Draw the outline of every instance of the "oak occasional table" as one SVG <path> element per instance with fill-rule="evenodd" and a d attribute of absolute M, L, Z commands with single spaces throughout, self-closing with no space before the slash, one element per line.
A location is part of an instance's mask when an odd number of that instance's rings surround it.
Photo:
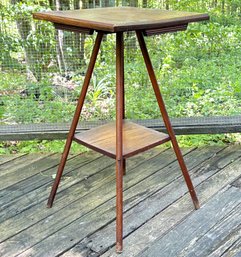
<path fill-rule="evenodd" d="M 116 7 L 112 8 L 87 9 L 68 11 L 56 11 L 35 13 L 33 18 L 49 21 L 54 23 L 56 29 L 68 30 L 79 33 L 85 33 L 92 34 L 96 31 L 97 35 L 87 71 L 76 109 L 66 142 L 63 154 L 60 162 L 55 180 L 48 201 L 48 207 L 51 207 L 59 184 L 72 142 L 73 140 L 103 154 L 116 159 L 116 252 L 122 252 L 123 244 L 123 176 L 125 173 L 125 162 L 127 158 L 168 141 L 171 141 L 195 208 L 199 209 L 199 203 L 191 180 L 189 175 L 166 110 L 165 106 L 145 43 L 144 36 L 148 36 L 185 30 L 190 22 L 195 22 L 209 19 L 207 14 L 149 9 L 144 9 L 132 7 Z M 128 31 L 135 31 L 146 66 L 167 132 L 167 134 L 158 132 L 125 120 L 124 79 L 124 54 L 123 33 Z M 102 39 L 104 34 L 110 33 L 116 33 L 116 121 L 90 130 L 79 134 L 75 134 L 76 129 L 83 105 Z"/>

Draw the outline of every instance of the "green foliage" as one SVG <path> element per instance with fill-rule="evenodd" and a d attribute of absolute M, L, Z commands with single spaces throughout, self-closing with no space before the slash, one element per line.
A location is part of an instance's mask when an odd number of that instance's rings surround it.
<path fill-rule="evenodd" d="M 0 154 L 4 154 L 23 153 L 31 153 L 35 152 L 50 153 L 62 153 L 64 148 L 65 142 L 66 141 L 60 140 L 53 140 L 55 141 L 49 140 L 44 140 L 40 141 L 34 140 L 36 141 L 28 141 L 14 142 L 16 141 L 8 142 L 0 142 Z M 70 154 L 76 154 L 85 152 L 89 151 L 89 149 L 74 142 L 73 142 L 71 147 Z"/>
<path fill-rule="evenodd" d="M 46 7 L 40 6 L 32 1 L 16 1 L 15 5 L 3 5 L 0 11 L 0 19 L 1 23 L 0 28 L 0 66 L 3 70 L 15 68 L 20 70 L 25 69 L 27 64 L 27 69 L 32 72 L 35 79 L 40 80 L 42 76 L 42 72 L 45 72 L 51 63 L 55 58 L 55 49 L 56 43 L 54 39 L 54 30 L 51 24 L 40 21 L 33 21 L 32 17 L 32 13 L 37 11 L 46 10 Z M 25 62 L 22 61 L 26 58 Z"/>
<path fill-rule="evenodd" d="M 223 146 L 231 143 L 234 144 L 239 144 L 241 143 L 241 139 L 240 135 L 236 134 L 214 134 L 212 135 L 191 135 L 177 136 L 178 144 L 179 142 L 180 147 L 198 147 L 207 145 L 212 146 Z"/>
<path fill-rule="evenodd" d="M 5 114 L 4 112 L 4 118 L 9 122 L 23 123 L 50 122 L 69 121 L 69 114 L 73 115 L 75 107 L 75 101 L 69 104 L 65 96 L 59 96 L 52 86 L 47 82 L 42 81 L 41 83 L 27 83 L 24 89 L 18 90 L 14 92 L 10 92 L 10 94 L 2 97 L 3 98 Z"/>
<path fill-rule="evenodd" d="M 169 113 L 171 117 L 192 116 L 229 115 L 240 114 L 241 110 L 241 22 L 240 17 L 241 1 L 237 0 L 213 1 L 195 0 L 148 1 L 147 7 L 162 8 L 200 12 L 208 12 L 212 18 L 209 22 L 190 24 L 185 32 L 181 32 L 146 38 L 150 54 L 160 87 Z M 56 34 L 50 23 L 31 20 L 32 12 L 49 8 L 48 1 L 20 1 L 13 6 L 9 5 L 1 5 L 0 18 L 0 66 L 2 70 L 0 78 L 0 113 L 1 123 L 69 122 L 72 118 L 78 96 L 82 86 L 85 71 L 91 52 L 95 36 L 87 36 L 78 43 L 84 43 L 84 54 L 80 62 L 80 68 L 76 69 L 73 65 L 78 64 L 79 55 L 76 50 L 76 39 L 72 33 L 63 33 L 65 57 L 67 64 L 66 72 L 60 72 L 56 74 L 58 70 L 56 58 Z M 141 54 L 133 33 L 127 33 L 125 40 L 125 73 L 126 117 L 132 119 L 144 119 L 159 118 L 160 114 Z M 108 39 L 103 42 L 84 107 L 82 119 L 115 119 L 115 35 L 107 35 Z M 218 144 L 239 141 L 238 137 L 220 135 L 178 137 L 182 145 Z M 31 142 L 9 144 L 8 149 L 21 149 L 26 152 L 44 149 L 57 151 L 62 143 L 40 142 L 37 147 L 31 146 Z M 29 48 L 29 55 L 33 57 L 30 67 L 37 81 L 26 77 L 23 73 L 26 69 L 25 50 Z M 16 21 L 26 21 L 26 26 L 31 25 L 26 34 L 21 36 L 16 26 Z"/>

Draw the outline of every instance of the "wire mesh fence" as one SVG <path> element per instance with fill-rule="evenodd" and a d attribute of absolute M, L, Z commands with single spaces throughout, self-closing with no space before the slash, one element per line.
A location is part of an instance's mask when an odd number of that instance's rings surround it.
<path fill-rule="evenodd" d="M 63 10 L 85 8 L 96 8 L 110 6 L 133 6 L 168 9 L 208 12 L 212 14 L 212 20 L 208 23 L 192 24 L 186 32 L 182 32 L 164 35 L 146 39 L 153 62 L 169 112 L 172 117 L 188 116 L 235 115 L 239 114 L 241 110 L 241 80 L 240 76 L 241 58 L 241 48 L 240 13 L 241 5 L 239 1 L 181 1 L 171 0 L 149 1 L 124 0 L 82 1 L 71 0 L 45 1 L 36 1 L 0 0 L 0 116 L 2 124 L 70 122 L 72 118 L 77 100 L 82 84 L 95 37 L 87 35 L 58 30 L 54 29 L 53 25 L 47 22 L 32 20 L 32 13 L 37 11 L 50 10 Z M 147 119 L 160 117 L 158 109 L 135 37 L 134 33 L 126 33 L 125 38 L 125 71 L 126 93 L 126 117 L 132 119 Z M 115 39 L 114 35 L 108 35 L 103 42 L 84 107 L 82 120 L 96 119 L 103 120 L 115 118 Z"/>

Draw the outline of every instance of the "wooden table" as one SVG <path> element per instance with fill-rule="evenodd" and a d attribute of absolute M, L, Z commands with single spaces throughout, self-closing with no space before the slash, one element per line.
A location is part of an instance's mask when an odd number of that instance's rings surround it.
<path fill-rule="evenodd" d="M 123 176 L 125 173 L 125 160 L 129 157 L 156 146 L 166 142 L 170 140 L 171 142 L 195 207 L 197 210 L 200 206 L 191 180 L 169 119 L 146 46 L 143 36 L 150 36 L 165 33 L 185 30 L 190 22 L 195 22 L 209 19 L 207 14 L 192 13 L 188 12 L 168 11 L 153 9 L 143 9 L 132 7 L 117 7 L 115 8 L 108 8 L 88 9 L 68 11 L 57 11 L 34 13 L 34 18 L 53 22 L 57 29 L 67 30 L 77 32 L 92 34 L 96 31 L 97 35 L 87 71 L 74 116 L 61 160 L 48 202 L 48 207 L 52 206 L 73 139 L 74 140 L 94 150 L 116 159 L 116 248 L 117 252 L 122 252 L 123 244 Z M 123 33 L 127 31 L 135 31 L 154 91 L 167 132 L 167 134 L 158 132 L 125 120 L 124 78 L 124 52 Z M 98 53 L 103 36 L 103 34 L 116 33 L 116 122 L 101 126 L 79 134 L 75 134 L 76 129 Z"/>

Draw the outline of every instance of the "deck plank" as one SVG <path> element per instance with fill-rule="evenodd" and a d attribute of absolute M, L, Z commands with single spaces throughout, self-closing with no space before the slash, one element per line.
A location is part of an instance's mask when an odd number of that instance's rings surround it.
<path fill-rule="evenodd" d="M 211 252 L 210 257 L 216 257 L 220 256 L 225 257 L 240 257 L 241 255 L 241 228 L 238 232 L 237 230 L 237 234 L 233 234 L 232 232 L 232 237 L 228 240 L 222 245 L 212 253 Z M 228 245 L 229 247 L 226 246 Z"/>
<path fill-rule="evenodd" d="M 115 180 L 114 165 L 108 167 L 102 171 L 100 175 L 87 177 L 96 173 L 102 169 L 104 165 L 109 166 L 108 160 L 113 162 L 112 158 L 102 157 L 102 159 L 95 162 L 97 163 L 92 162 L 87 165 L 84 170 L 80 169 L 79 173 L 74 176 L 75 179 L 82 175 L 82 184 L 78 184 L 75 182 L 71 188 L 71 179 L 66 179 L 66 186 L 64 191 L 62 184 L 55 201 L 54 207 L 50 209 L 45 209 L 45 202 L 40 201 L 37 205 L 33 205 L 31 209 L 27 208 L 21 212 L 13 219 L 7 220 L 0 225 L 0 227 L 9 227 L 9 223 L 14 221 L 16 227 L 7 229 L 1 237 L 2 240 L 5 240 L 21 229 L 33 229 L 30 227 L 36 225 L 35 227 L 42 229 L 37 223 L 45 218 L 52 215 L 56 215 L 58 219 L 66 219 L 65 222 L 69 222 L 77 216 L 89 211 L 93 208 L 95 201 L 100 202 L 105 201 L 105 198 L 112 197 L 114 196 L 106 194 L 103 200 L 99 195 L 101 191 L 98 187 L 102 186 L 102 191 L 107 190 L 107 191 L 115 185 L 114 180 Z M 145 153 L 145 159 L 142 155 L 132 159 L 127 162 L 127 172 L 132 170 L 132 166 L 138 166 L 149 157 L 151 158 L 154 156 L 158 155 L 163 151 L 152 151 Z M 170 149 L 163 155 L 163 159 L 170 157 L 171 162 L 174 158 L 174 156 L 170 156 Z M 42 231 L 44 236 L 45 233 L 52 233 L 52 231 Z M 73 164 L 67 167 L 67 169 L 73 169 Z M 111 181 L 113 183 L 109 188 L 106 184 L 110 183 Z M 76 209 L 80 209 L 80 214 L 74 210 Z M 61 211 L 64 206 L 66 211 Z M 64 226 L 61 222 L 59 225 Z M 80 204 L 77 200 L 81 200 Z M 44 191 L 46 196 L 47 197 L 46 191 Z M 68 184 L 69 189 L 66 188 Z M 99 180 L 95 179 L 99 177 Z M 106 183 L 102 185 L 104 181 Z M 84 209 L 81 209 L 82 205 Z"/>
<path fill-rule="evenodd" d="M 13 177 L 19 169 L 24 168 L 28 165 L 29 165 L 39 160 L 43 159 L 47 157 L 52 154 L 43 154 L 35 153 L 37 154 L 25 155 L 21 156 L 18 158 L 13 159 L 11 162 L 7 162 L 4 164 L 0 165 L 0 179 L 1 177 L 0 184 L 0 189 L 4 188 L 4 176 L 7 176 L 8 174 Z"/>
<path fill-rule="evenodd" d="M 45 208 L 46 203 L 49 192 L 53 182 L 51 175 L 56 169 L 51 169 L 47 171 L 50 175 L 46 174 L 43 178 L 41 174 L 38 175 L 43 180 L 40 182 L 47 181 L 40 186 L 29 192 L 24 194 L 17 198 L 9 202 L 6 202 L 1 206 L 2 214 L 0 218 L 1 222 L 15 216 L 19 214 L 26 215 L 25 210 L 29 210 L 31 206 L 31 213 L 40 211 L 39 208 Z M 102 169 L 111 164 L 110 159 L 104 160 L 106 159 L 101 160 L 94 158 L 93 159 L 88 156 L 87 159 L 82 157 L 81 159 L 77 157 L 68 161 L 66 165 L 65 174 L 62 179 L 56 198 L 57 202 L 60 192 L 65 191 L 69 187 L 78 183 L 81 181 L 85 181 L 87 177 L 92 175 Z M 31 220 L 37 222 L 43 213 L 37 215 Z M 21 220 L 19 216 L 16 217 L 17 222 L 16 221 L 15 231 L 18 229 L 17 224 Z M 0 241 L 11 232 L 11 228 L 1 239 Z M 85 183 L 83 183 L 82 189 L 84 193 L 86 189 Z M 31 221 L 27 221 L 23 215 L 23 221 L 24 219 L 28 226 Z M 82 168 L 88 163 L 88 169 L 86 166 L 82 171 Z M 40 181 L 36 175 L 35 180 Z M 63 202 L 63 207 L 67 203 Z M 67 199 L 69 203 L 71 199 Z M 76 192 L 73 190 L 72 194 Z M 21 229 L 23 225 L 21 222 Z"/>
<path fill-rule="evenodd" d="M 16 254 L 25 251 L 27 251 L 21 254 L 27 256 L 31 253 L 32 247 L 36 249 L 35 256 L 52 256 L 56 255 L 64 250 L 63 248 L 73 246 L 76 240 L 84 238 L 88 232 L 91 223 L 89 223 L 92 219 L 96 220 L 97 218 L 101 220 L 99 210 L 96 214 L 95 208 L 99 206 L 105 205 L 102 209 L 105 213 L 107 209 L 115 209 L 115 202 L 114 198 L 115 194 L 115 179 L 114 166 L 109 169 L 112 174 L 112 184 L 109 180 L 104 184 L 80 198 L 79 201 L 74 201 L 62 210 L 58 210 L 54 215 L 50 215 L 51 219 L 48 219 L 48 224 L 44 219 L 25 230 L 20 234 L 12 237 L 11 240 L 4 242 L 0 245 L 0 249 L 5 249 L 1 252 L 1 256 L 7 256 L 7 254 L 12 253 Z M 172 149 L 165 151 L 151 159 L 151 168 L 149 163 L 146 162 L 141 165 L 141 163 L 135 161 L 137 157 L 129 160 L 127 163 L 134 162 L 134 168 L 127 174 L 130 176 L 125 176 L 125 181 L 128 182 L 127 186 L 130 187 L 149 176 L 155 171 L 164 167 L 173 162 L 176 159 L 175 158 Z M 74 236 L 73 240 L 69 240 L 58 243 L 59 247 L 58 249 L 52 249 L 45 246 L 50 245 L 60 240 L 59 236 L 62 232 L 61 238 L 64 239 L 68 235 L 72 237 Z M 76 231 L 75 227 L 82 223 L 81 229 Z M 21 243 L 25 237 L 26 241 L 25 246 Z M 112 204 L 107 203 L 109 199 L 113 199 Z M 46 229 L 51 225 L 51 230 Z"/>
<path fill-rule="evenodd" d="M 142 201 L 132 208 L 130 208 L 129 204 L 125 202 L 125 209 L 126 213 L 124 215 L 125 224 L 124 229 L 124 237 L 131 233 L 170 205 L 187 192 L 185 182 L 184 182 L 177 162 L 175 162 L 147 179 L 132 187 L 132 191 L 136 191 L 136 199 L 139 191 L 142 196 Z M 115 225 L 115 215 L 113 212 L 112 222 L 110 223 L 102 229 L 97 227 L 95 233 L 88 237 L 88 242 L 85 240 L 79 244 L 87 244 L 95 252 L 101 254 L 109 248 L 115 243 Z M 207 151 L 207 149 L 200 149 L 190 152 L 185 156 L 185 160 L 188 165 L 190 174 L 192 174 L 194 168 L 204 162 L 206 159 L 220 151 L 223 148 L 212 148 Z M 144 200 L 144 190 L 145 190 L 149 191 Z M 173 190 L 173 188 L 177 188 L 180 190 Z M 83 252 L 79 255 L 85 256 Z M 105 237 L 102 237 L 104 233 Z M 72 252 L 76 250 L 73 249 Z"/>
<path fill-rule="evenodd" d="M 163 250 L 162 257 L 169 256 L 198 256 L 202 257 L 231 256 L 238 256 L 241 252 L 241 217 L 239 213 L 241 205 L 241 191 L 239 187 L 239 177 L 241 173 L 241 147 L 232 145 L 228 147 L 209 147 L 194 149 L 184 149 L 184 157 L 196 188 L 202 206 L 200 210 L 195 211 L 172 149 L 156 148 L 127 160 L 127 174 L 124 178 L 124 250 L 122 257 L 146 256 L 151 257 L 160 257 L 160 244 Z M 26 168 L 31 166 L 33 170 L 24 169 L 24 165 L 15 171 L 5 175 L 9 177 L 19 177 L 12 184 L 0 191 L 0 251 L 0 256 L 45 257 L 53 256 L 72 257 L 96 257 L 101 255 L 101 257 L 117 256 L 114 251 L 115 231 L 115 160 L 91 152 L 78 156 L 72 156 L 68 161 L 53 208 L 49 209 L 45 207 L 47 197 L 53 181 L 52 176 L 56 171 L 59 156 L 48 156 L 31 163 L 26 162 Z M 182 243 L 176 243 L 177 233 L 184 235 L 181 239 Z M 27 178 L 21 179 L 20 175 L 14 174 L 19 171 L 25 173 Z M 43 163 L 43 171 L 37 172 Z M 209 212 L 210 219 L 203 216 Z M 192 221 L 197 221 L 193 226 Z M 50 161 L 55 158 L 55 162 Z"/>
<path fill-rule="evenodd" d="M 220 257 L 224 252 L 220 250 L 220 246 L 226 250 L 231 247 L 236 240 L 241 237 L 241 217 L 240 213 L 241 205 L 237 205 L 234 209 L 230 211 L 230 213 L 220 220 L 203 235 L 197 239 L 195 243 L 194 242 L 190 245 L 183 249 L 181 253 L 184 256 L 189 257 L 193 257 L 197 253 L 202 256 L 209 256 L 214 253 Z M 198 239 L 198 244 L 196 243 Z"/>
<path fill-rule="evenodd" d="M 13 161 L 13 160 L 25 155 L 27 154 L 13 154 L 5 155 L 7 154 L 3 154 L 1 155 L 0 156 L 0 165 L 1 165 L 8 162 Z"/>
<path fill-rule="evenodd" d="M 51 181 L 53 182 L 53 177 L 55 176 L 60 158 L 60 155 L 57 154 L 44 159 L 44 163 L 43 166 L 39 165 L 33 165 L 27 174 L 24 179 L 20 179 L 14 183 L 5 188 L 0 191 L 0 204 L 5 204 L 3 203 L 9 202 L 38 188 L 47 183 Z M 83 155 L 83 157 L 79 155 L 69 155 L 67 162 L 68 164 L 65 168 L 63 176 L 67 175 L 70 172 L 79 167 L 92 161 L 100 156 L 99 154 L 91 153 L 91 155 L 87 154 Z M 23 168 L 18 170 L 18 173 L 22 172 L 24 173 L 27 171 Z"/>
<path fill-rule="evenodd" d="M 9 170 L 4 174 L 0 177 L 0 192 L 5 189 L 11 186 L 37 174 L 41 171 L 42 172 L 51 167 L 51 166 L 55 167 L 59 163 L 60 155 L 54 154 L 55 155 L 49 154 L 51 155 L 41 155 L 37 158 L 34 156 L 30 161 L 26 160 L 25 165 L 21 165 L 20 167 L 16 167 L 10 171 Z"/>
<path fill-rule="evenodd" d="M 8 188 L 5 190 L 0 191 L 0 198 L 1 208 L 6 210 L 5 211 L 9 216 L 12 208 L 20 213 L 26 209 L 26 205 L 29 209 L 31 203 L 35 205 L 43 200 L 47 199 L 47 194 L 46 193 L 50 188 L 53 182 L 52 174 L 53 176 L 56 172 L 56 168 L 51 167 L 47 170 L 43 171 L 43 173 L 40 169 L 37 175 L 16 184 L 12 187 Z M 58 192 L 56 199 L 58 201 L 59 193 L 80 182 L 80 181 L 84 181 L 84 187 L 87 187 L 88 182 L 92 186 L 91 182 L 95 182 L 95 179 L 100 178 L 108 177 L 105 173 L 95 176 L 87 181 L 88 178 L 104 168 L 115 162 L 108 157 L 102 157 L 98 154 L 91 152 L 90 154 L 86 154 L 82 156 L 75 156 L 67 161 L 63 176 L 59 187 Z M 127 170 L 133 165 L 134 161 L 139 163 L 160 153 L 160 151 L 150 151 L 129 162 L 127 162 Z M 83 192 L 78 188 L 76 194 Z M 69 190 L 73 194 L 74 188 Z M 82 166 L 88 164 L 88 166 L 85 166 L 82 170 Z M 36 201 L 31 201 L 34 197 Z M 71 199 L 64 199 L 69 201 Z M 113 173 L 113 170 L 110 171 Z M 37 195 L 37 199 L 35 196 Z"/>
<path fill-rule="evenodd" d="M 61 242 L 61 246 L 59 249 L 50 249 L 52 250 L 45 255 L 56 255 L 61 253 L 61 247 L 70 247 L 75 243 L 75 240 L 86 237 L 86 233 L 91 233 L 103 226 L 107 223 L 107 224 L 115 218 L 115 199 L 112 199 L 111 202 L 106 202 L 98 208 L 84 216 L 78 219 L 68 226 L 40 242 L 33 247 L 38 253 L 40 250 L 39 256 L 44 256 L 46 251 L 41 250 L 43 247 L 54 242 L 56 242 L 65 234 L 71 236 L 72 240 L 68 241 Z M 127 177 L 126 178 L 129 183 L 125 183 L 125 186 L 130 187 L 128 194 L 125 194 L 125 209 L 130 208 L 136 205 L 137 203 L 142 201 L 149 196 L 154 193 L 150 188 L 146 188 L 144 183 L 136 188 L 133 187 L 133 182 L 130 183 L 131 179 Z M 152 189 L 156 190 L 157 186 L 165 186 L 169 179 L 172 181 L 175 177 L 180 175 L 180 169 L 173 169 L 173 166 L 169 164 L 170 168 L 168 175 L 165 171 L 162 172 L 162 176 L 163 183 L 159 185 L 161 178 L 160 180 L 156 179 L 158 177 L 152 179 Z M 151 172 L 155 171 L 156 168 L 152 170 L 152 166 L 159 165 L 160 167 L 161 159 L 162 154 L 157 160 L 157 164 L 153 165 L 155 161 L 152 159 L 151 166 L 148 167 L 147 164 L 143 164 L 137 171 L 139 174 L 143 174 L 141 170 Z M 75 230 L 73 233 L 73 229 L 78 223 L 82 223 L 81 230 Z M 115 186 L 113 183 L 112 190 L 107 194 L 115 194 Z M 25 252 L 26 256 L 30 253 L 30 249 Z M 192 160 L 197 155 L 199 151 L 192 156 Z M 136 174 L 132 177 L 136 180 Z M 135 172 L 131 171 L 130 175 Z M 210 150 L 206 151 L 210 154 Z M 166 177 L 167 181 L 164 181 Z M 140 181 L 144 181 L 142 178 Z M 159 171 L 163 169 L 159 169 Z M 21 256 L 25 256 L 24 254 Z"/>
<path fill-rule="evenodd" d="M 193 170 L 194 175 L 193 177 L 193 181 L 196 187 L 201 204 L 205 203 L 210 198 L 225 186 L 238 176 L 239 172 L 237 172 L 240 168 L 240 155 L 241 157 L 240 147 L 238 148 L 229 147 L 225 149 L 199 165 Z M 153 219 L 145 224 L 129 236 L 124 241 L 127 249 L 129 249 L 129 253 L 125 252 L 121 253 L 124 257 L 135 256 L 140 252 L 159 236 L 166 234 L 168 230 L 187 216 L 194 210 L 190 208 L 190 200 L 189 195 L 186 195 L 177 201 L 162 212 L 154 217 Z M 117 256 L 112 248 L 102 257 L 113 256 Z M 182 189 L 175 183 L 170 187 L 179 191 Z M 227 175 L 229 179 L 225 179 Z"/>
<path fill-rule="evenodd" d="M 192 213 L 189 217 L 179 224 L 172 230 L 161 238 L 156 240 L 153 244 L 149 245 L 147 249 L 141 253 L 136 256 L 139 257 L 159 257 L 160 255 L 164 257 L 169 256 L 186 256 L 182 255 L 186 248 L 192 248 L 197 241 L 202 236 L 213 227 L 216 223 L 220 222 L 236 207 L 241 203 L 241 193 L 238 189 L 233 187 L 229 187 L 228 189 L 215 195 L 211 200 L 206 203 L 204 207 L 197 211 Z M 205 254 L 200 256 L 206 256 Z"/>

